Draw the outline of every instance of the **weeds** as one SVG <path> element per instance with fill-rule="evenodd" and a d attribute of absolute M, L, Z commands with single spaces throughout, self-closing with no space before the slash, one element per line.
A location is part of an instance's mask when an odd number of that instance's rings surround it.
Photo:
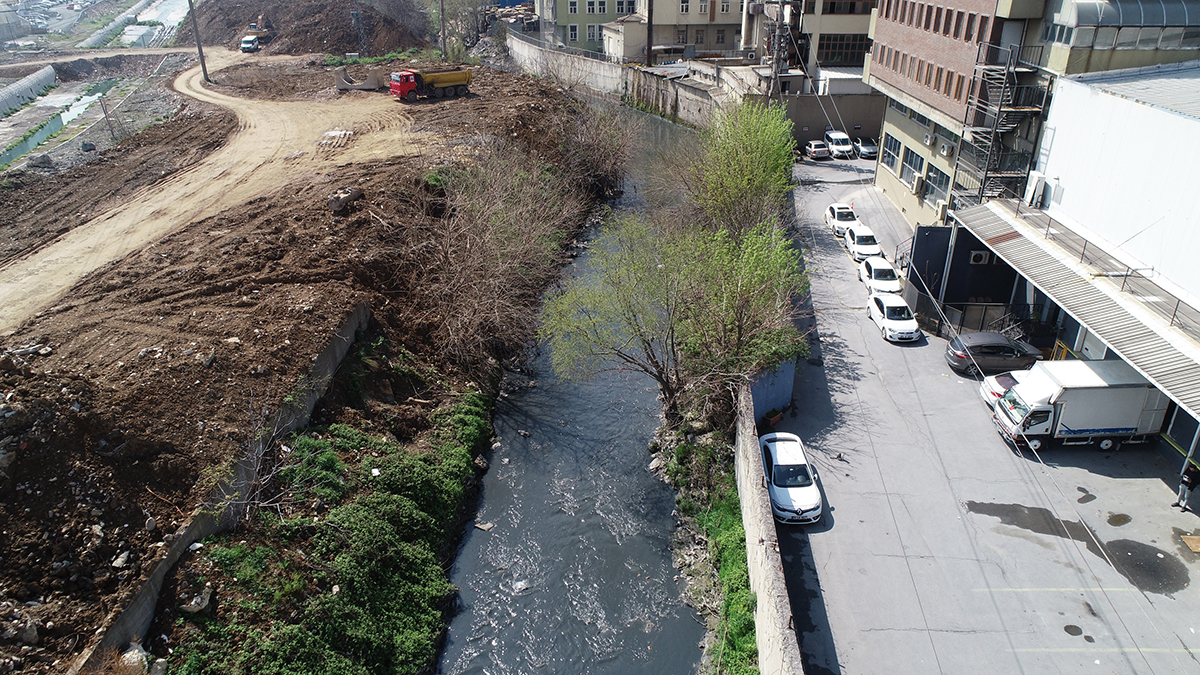
<path fill-rule="evenodd" d="M 220 538 L 202 550 L 201 569 L 207 561 L 218 576 L 239 589 L 214 617 L 187 617 L 187 636 L 178 648 L 175 672 L 190 675 L 229 675 L 252 672 L 271 675 L 421 673 L 432 664 L 452 589 L 440 559 L 472 473 L 472 457 L 490 436 L 491 400 L 471 393 L 435 415 L 430 451 L 420 453 L 342 424 L 311 430 L 290 440 L 295 467 L 279 474 L 281 484 L 297 490 L 296 502 L 319 499 L 332 509 L 322 518 L 303 514 L 287 521 L 265 513 L 259 521 L 266 545 L 252 547 Z M 344 464 L 343 457 L 362 456 L 361 462 Z"/>

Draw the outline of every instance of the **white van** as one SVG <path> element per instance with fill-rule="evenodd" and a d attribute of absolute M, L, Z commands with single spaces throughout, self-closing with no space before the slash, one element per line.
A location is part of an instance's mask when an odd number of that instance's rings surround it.
<path fill-rule="evenodd" d="M 825 132 L 824 137 L 825 142 L 832 156 L 837 157 L 850 158 L 854 157 L 854 147 L 848 135 L 841 131 L 834 130 Z"/>
<path fill-rule="evenodd" d="M 260 48 L 259 40 L 257 36 L 244 36 L 241 41 L 241 52 L 257 52 Z"/>

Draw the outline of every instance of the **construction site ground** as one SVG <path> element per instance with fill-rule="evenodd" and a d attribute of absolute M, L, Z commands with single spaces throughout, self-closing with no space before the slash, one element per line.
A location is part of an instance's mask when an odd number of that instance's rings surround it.
<path fill-rule="evenodd" d="M 409 105 L 380 92 L 338 92 L 321 55 L 246 55 L 221 46 L 206 50 L 214 83 L 204 83 L 192 56 L 155 54 L 95 62 L 78 81 L 96 81 L 128 68 L 126 100 L 140 100 L 139 114 L 164 119 L 116 145 L 97 141 L 97 151 L 83 153 L 81 142 L 108 133 L 97 118 L 51 150 L 52 169 L 8 171 L 0 185 L 0 336 L 0 430 L 0 656 L 30 672 L 58 672 L 95 639 L 140 584 L 175 531 L 204 497 L 198 477 L 238 456 L 261 420 L 260 412 L 288 395 L 353 306 L 364 301 L 373 305 L 378 330 L 413 353 L 445 366 L 422 345 L 428 327 L 404 315 L 402 284 L 385 260 L 389 239 L 411 219 L 425 218 L 403 197 L 429 169 L 475 154 L 482 138 L 506 139 L 547 157 L 557 151 L 540 125 L 545 110 L 565 105 L 562 94 L 531 78 L 480 67 L 468 97 Z M 386 399 L 390 419 L 401 425 L 437 401 Z M 360 188 L 365 195 L 342 213 L 331 212 L 327 198 L 340 188 Z M 351 66 L 350 76 L 362 78 L 366 68 Z M 67 62 L 86 72 L 83 58 Z"/>

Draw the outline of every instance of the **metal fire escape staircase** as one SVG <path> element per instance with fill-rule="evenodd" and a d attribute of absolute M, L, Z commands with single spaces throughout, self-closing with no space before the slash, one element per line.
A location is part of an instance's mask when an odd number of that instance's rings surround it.
<path fill-rule="evenodd" d="M 1032 152 L 1019 152 L 1003 142 L 1004 136 L 1017 130 L 1026 119 L 1042 115 L 1048 100 L 1049 84 L 1041 80 L 1032 85 L 1020 83 L 1036 79 L 1036 63 L 1040 56 L 1040 47 L 1003 47 L 981 43 L 975 69 L 974 82 L 967 100 L 961 148 L 956 160 L 956 175 L 952 192 L 955 208 L 962 208 L 997 197 L 1019 195 L 1032 165 Z"/>

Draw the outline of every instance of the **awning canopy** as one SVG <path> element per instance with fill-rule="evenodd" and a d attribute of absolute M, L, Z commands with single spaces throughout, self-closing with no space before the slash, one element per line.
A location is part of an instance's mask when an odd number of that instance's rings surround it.
<path fill-rule="evenodd" d="M 1200 343 L 1190 325 L 1176 326 L 1179 305 L 1194 314 L 1193 310 L 1141 278 L 1129 279 L 1114 270 L 1114 260 L 1087 241 L 1079 250 L 1079 245 L 1084 240 L 1041 212 L 1024 208 L 1020 218 L 1015 213 L 1017 202 L 1010 200 L 996 200 L 953 213 L 953 217 L 992 251 L 1125 360 L 1195 418 L 1200 419 Z"/>

